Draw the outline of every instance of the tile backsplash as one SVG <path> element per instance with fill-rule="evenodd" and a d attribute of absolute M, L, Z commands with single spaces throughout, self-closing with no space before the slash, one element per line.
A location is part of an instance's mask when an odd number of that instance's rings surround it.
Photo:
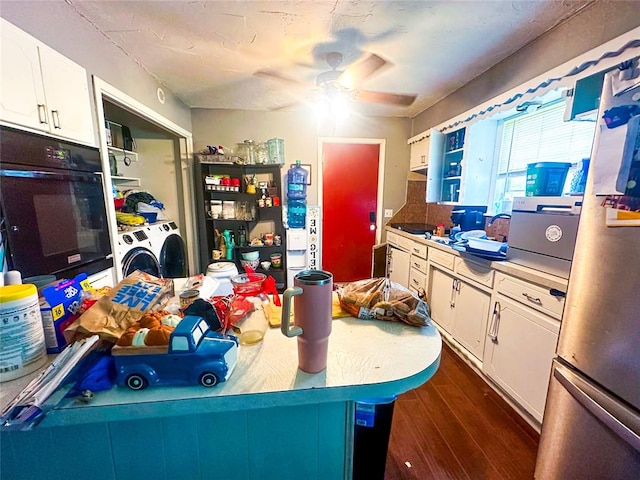
<path fill-rule="evenodd" d="M 456 207 L 453 205 L 446 205 L 435 203 L 426 203 L 426 179 L 409 179 L 407 183 L 407 198 L 406 202 L 387 223 L 418 223 L 432 225 L 443 223 L 448 230 L 454 226 L 450 218 L 452 210 Z M 489 216 L 485 221 L 485 229 L 489 237 L 494 238 L 499 241 L 504 241 L 508 238 L 509 226 L 509 219 L 496 219 L 491 226 L 487 226 L 489 220 Z"/>

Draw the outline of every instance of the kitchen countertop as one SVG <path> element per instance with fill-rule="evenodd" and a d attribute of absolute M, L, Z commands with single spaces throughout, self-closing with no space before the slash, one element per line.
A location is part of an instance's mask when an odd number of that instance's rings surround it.
<path fill-rule="evenodd" d="M 37 428 L 53 426 L 183 415 L 187 414 L 232 411 L 259 408 L 354 400 L 375 397 L 387 397 L 402 393 L 425 383 L 438 369 L 441 349 L 441 337 L 434 326 L 418 328 L 394 322 L 368 321 L 347 317 L 333 321 L 329 344 L 328 365 L 326 370 L 317 374 L 308 374 L 297 369 L 297 340 L 285 337 L 278 329 L 269 329 L 263 341 L 253 346 L 240 346 L 238 362 L 229 380 L 210 389 L 198 386 L 182 387 L 152 387 L 142 391 L 134 391 L 124 388 L 114 387 L 110 390 L 96 393 L 90 403 L 83 404 L 71 399 L 62 399 Z M 33 375 L 3 384 L 2 390 L 19 391 Z M 4 394 L 0 406 L 6 405 L 15 396 Z M 263 315 L 262 310 L 253 313 Z"/>
<path fill-rule="evenodd" d="M 542 286 L 551 289 L 556 289 L 566 293 L 568 283 L 568 279 L 563 278 L 507 261 L 491 261 L 477 257 L 472 260 L 474 262 L 504 273 Z M 424 234 L 411 234 L 395 228 L 389 227 L 385 227 L 386 230 L 411 239 L 420 243 L 424 244 L 431 248 L 436 248 L 453 255 L 462 257 L 466 260 L 470 260 L 469 255 L 462 255 L 457 251 L 447 245 L 431 240 L 426 239 Z"/>

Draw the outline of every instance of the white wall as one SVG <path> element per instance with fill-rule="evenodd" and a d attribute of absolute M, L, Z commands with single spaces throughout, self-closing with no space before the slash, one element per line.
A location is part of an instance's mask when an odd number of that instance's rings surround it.
<path fill-rule="evenodd" d="M 308 204 L 317 204 L 318 200 L 318 137 L 362 138 L 386 139 L 385 178 L 383 208 L 392 208 L 394 212 L 404 204 L 406 195 L 406 182 L 409 165 L 409 147 L 406 142 L 410 135 L 410 118 L 370 117 L 365 118 L 353 116 L 342 124 L 326 123 L 319 126 L 312 116 L 302 111 L 279 112 L 267 112 L 236 110 L 204 109 L 192 109 L 192 120 L 194 143 L 194 151 L 197 152 L 212 144 L 232 147 L 246 139 L 264 141 L 275 137 L 285 139 L 285 165 L 283 172 L 298 159 L 303 163 L 312 165 L 312 183 L 308 188 Z M 347 176 L 358 172 L 345 172 Z"/>
<path fill-rule="evenodd" d="M 458 90 L 415 117 L 412 128 L 412 136 L 448 120 L 516 87 L 525 84 L 530 80 L 594 48 L 627 32 L 640 25 L 640 4 L 637 0 L 627 1 L 600 0 L 524 47 L 476 78 L 469 78 L 469 82 Z"/>

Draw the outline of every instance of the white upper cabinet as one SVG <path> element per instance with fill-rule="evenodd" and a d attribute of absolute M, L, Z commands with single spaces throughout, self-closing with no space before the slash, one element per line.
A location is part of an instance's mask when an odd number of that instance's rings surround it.
<path fill-rule="evenodd" d="M 439 133 L 442 137 L 440 153 L 438 157 L 432 157 L 427 175 L 427 201 L 487 205 L 493 170 L 494 151 L 496 138 L 497 122 L 489 120 L 483 120 L 444 134 Z"/>
<path fill-rule="evenodd" d="M 0 71 L 0 119 L 13 123 L 41 130 L 46 127 L 46 116 L 44 89 L 40 67 L 38 50 L 32 38 L 28 35 L 4 20 L 0 18 L 0 57 L 2 64 Z"/>
<path fill-rule="evenodd" d="M 2 66 L 0 70 L 0 120 L 5 122 L 38 130 L 87 144 L 95 145 L 94 129 L 86 70 L 3 19 L 0 19 L 0 38 Z"/>
<path fill-rule="evenodd" d="M 444 137 L 441 133 L 433 129 L 413 137 L 409 140 L 410 148 L 410 171 L 419 171 L 429 168 L 431 159 L 442 156 L 442 146 Z"/>

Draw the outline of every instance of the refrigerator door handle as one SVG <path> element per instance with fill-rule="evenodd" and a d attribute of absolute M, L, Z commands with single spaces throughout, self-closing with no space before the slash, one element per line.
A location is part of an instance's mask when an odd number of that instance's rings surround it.
<path fill-rule="evenodd" d="M 587 410 L 626 443 L 640 453 L 640 435 L 636 432 L 627 426 L 609 411 L 610 410 L 616 410 L 616 404 L 609 404 L 610 409 L 605 409 L 602 405 L 595 400 L 584 390 L 592 390 L 589 384 L 569 372 L 565 372 L 556 367 L 554 370 L 554 376 L 571 395 Z M 636 427 L 640 432 L 640 419 L 638 419 Z"/>

